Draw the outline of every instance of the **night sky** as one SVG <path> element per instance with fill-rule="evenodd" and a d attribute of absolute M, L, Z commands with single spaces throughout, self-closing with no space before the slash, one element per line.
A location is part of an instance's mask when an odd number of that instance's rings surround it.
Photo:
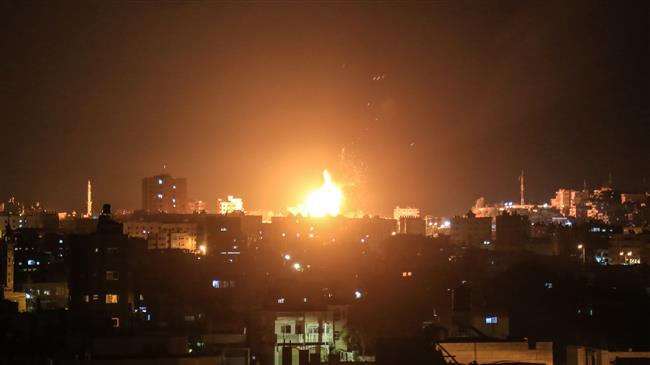
<path fill-rule="evenodd" d="M 530 200 L 545 202 L 558 187 L 581 187 L 584 177 L 591 188 L 606 182 L 609 171 L 617 188 L 641 189 L 645 175 L 650 179 L 650 148 L 649 3 L 597 2 L 474 1 L 441 3 L 268 3 L 222 4 L 210 2 L 150 3 L 6 3 L 0 6 L 0 112 L 2 142 L 0 199 L 13 195 L 25 202 L 41 201 L 48 209 L 82 210 L 87 178 L 94 179 L 95 204 L 110 202 L 117 208 L 140 208 L 141 178 L 161 172 L 165 162 L 171 174 L 188 178 L 189 196 L 207 201 L 214 210 L 217 198 L 231 193 L 244 198 L 246 208 L 282 209 L 300 202 L 309 189 L 320 185 L 322 169 L 329 168 L 335 181 L 355 185 L 349 204 L 368 213 L 388 215 L 395 205 L 416 205 L 426 213 L 446 215 L 466 212 L 479 195 L 491 202 L 518 199 L 518 173 L 525 169 Z"/>

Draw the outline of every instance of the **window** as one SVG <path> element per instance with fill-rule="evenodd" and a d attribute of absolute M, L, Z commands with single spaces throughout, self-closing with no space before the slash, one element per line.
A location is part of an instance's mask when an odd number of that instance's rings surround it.
<path fill-rule="evenodd" d="M 118 255 L 120 251 L 118 247 L 108 247 L 106 250 L 107 254 L 110 255 L 114 255 L 112 256 Z"/>
<path fill-rule="evenodd" d="M 82 301 L 86 303 L 88 303 L 90 300 L 90 296 L 88 295 L 83 295 L 82 297 Z"/>
<path fill-rule="evenodd" d="M 111 281 L 119 280 L 119 272 L 117 271 L 106 271 L 106 280 Z"/>
<path fill-rule="evenodd" d="M 114 304 L 119 302 L 119 295 L 115 294 L 106 294 L 105 298 L 105 302 L 108 304 Z"/>
<path fill-rule="evenodd" d="M 298 334 L 304 334 L 304 322 L 297 322 L 295 326 L 295 333 Z"/>
<path fill-rule="evenodd" d="M 212 283 L 212 287 L 215 288 L 221 288 L 221 281 L 219 280 L 213 280 Z"/>
<path fill-rule="evenodd" d="M 485 317 L 485 323 L 488 324 L 497 324 L 498 322 L 498 317 L 495 316 Z"/>
<path fill-rule="evenodd" d="M 99 295 L 97 294 L 93 294 L 92 296 L 92 300 L 94 301 L 98 301 L 99 299 Z"/>
<path fill-rule="evenodd" d="M 291 325 L 282 325 L 281 328 L 281 333 L 284 334 L 290 334 L 291 332 Z"/>
<path fill-rule="evenodd" d="M 334 339 L 335 341 L 340 339 L 341 337 L 341 332 L 339 331 L 334 331 Z"/>
<path fill-rule="evenodd" d="M 112 317 L 111 320 L 113 329 L 114 328 L 119 328 L 120 324 L 120 320 L 119 317 Z"/>

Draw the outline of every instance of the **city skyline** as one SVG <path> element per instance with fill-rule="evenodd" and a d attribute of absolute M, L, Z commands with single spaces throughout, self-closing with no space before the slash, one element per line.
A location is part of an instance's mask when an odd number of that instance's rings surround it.
<path fill-rule="evenodd" d="M 378 1 L 302 0 L 226 1 L 110 0 L 87 2 L 7 2 L 0 4 L 0 135 L 2 139 L 0 186 L 0 365 L 189 365 L 617 365 L 650 364 L 650 84 L 650 1 Z"/>
<path fill-rule="evenodd" d="M 282 3 L 256 7 L 235 4 L 165 5 L 114 3 L 97 6 L 7 4 L 2 16 L 5 30 L 0 40 L 5 50 L 4 93 L 1 98 L 6 151 L 0 161 L 8 172 L 0 187 L 0 197 L 42 202 L 43 206 L 66 210 L 83 209 L 84 181 L 92 177 L 95 202 L 110 202 L 117 207 L 138 207 L 140 178 L 160 173 L 164 162 L 174 174 L 189 179 L 189 196 L 209 202 L 232 193 L 243 197 L 249 206 L 276 210 L 299 203 L 311 187 L 318 186 L 323 169 L 353 181 L 360 210 L 387 215 L 394 205 L 413 204 L 435 215 L 461 213 L 480 195 L 491 201 L 518 200 L 517 176 L 524 168 L 530 201 L 546 200 L 558 186 L 579 187 L 585 178 L 591 187 L 605 184 L 611 171 L 616 186 L 637 191 L 648 174 L 648 97 L 647 8 L 640 3 L 569 4 L 504 2 L 494 4 L 353 4 L 336 7 L 326 3 L 305 5 Z"/>

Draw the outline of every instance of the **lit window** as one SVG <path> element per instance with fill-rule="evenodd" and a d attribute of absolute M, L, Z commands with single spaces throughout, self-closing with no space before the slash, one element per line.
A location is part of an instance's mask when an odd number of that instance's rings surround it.
<path fill-rule="evenodd" d="M 284 304 L 285 302 L 285 298 L 278 298 L 277 301 L 278 304 Z"/>
<path fill-rule="evenodd" d="M 161 185 L 163 184 L 163 179 L 158 178 L 160 179 L 158 179 L 158 184 Z"/>
<path fill-rule="evenodd" d="M 227 227 L 221 227 L 220 230 L 222 232 L 226 232 L 228 230 Z"/>
<path fill-rule="evenodd" d="M 112 323 L 112 327 L 115 328 L 119 328 L 120 324 L 120 322 L 119 317 L 112 317 L 111 319 Z"/>
<path fill-rule="evenodd" d="M 497 324 L 498 322 L 498 318 L 496 316 L 492 316 L 490 317 L 486 317 L 485 319 L 485 323 L 488 324 Z"/>
<path fill-rule="evenodd" d="M 553 283 L 551 282 L 546 282 L 545 284 L 545 288 L 550 289 L 554 288 L 553 287 Z"/>
<path fill-rule="evenodd" d="M 105 302 L 108 304 L 114 304 L 119 302 L 119 295 L 115 294 L 106 294 L 105 298 Z"/>
<path fill-rule="evenodd" d="M 88 295 L 83 295 L 82 297 L 82 301 L 88 303 L 90 300 L 90 296 Z"/>
<path fill-rule="evenodd" d="M 163 197 L 163 195 L 164 194 L 161 193 L 157 194 L 157 197 L 160 199 L 164 198 Z"/>
<path fill-rule="evenodd" d="M 221 288 L 222 284 L 221 286 L 221 281 L 219 280 L 213 280 L 212 283 L 212 287 L 215 288 Z"/>
<path fill-rule="evenodd" d="M 92 299 L 94 301 L 98 301 L 99 299 L 99 295 L 97 294 L 93 294 Z"/>

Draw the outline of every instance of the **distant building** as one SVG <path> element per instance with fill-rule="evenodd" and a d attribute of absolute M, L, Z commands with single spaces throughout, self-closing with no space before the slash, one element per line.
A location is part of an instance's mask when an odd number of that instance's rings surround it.
<path fill-rule="evenodd" d="M 398 234 L 426 235 L 426 228 L 424 219 L 412 217 L 401 217 L 398 222 Z"/>
<path fill-rule="evenodd" d="M 330 354 L 336 353 L 341 361 L 353 361 L 352 353 L 347 351 L 347 343 L 343 335 L 348 332 L 347 319 L 348 306 L 340 305 L 330 305 L 322 307 L 316 306 L 309 308 L 304 308 L 299 311 L 290 310 L 273 312 L 275 316 L 274 325 L 275 348 L 274 365 L 293 364 L 322 363 L 328 362 Z"/>
<path fill-rule="evenodd" d="M 511 341 L 489 342 L 484 340 L 476 342 L 472 341 L 460 342 L 441 342 L 437 345 L 441 347 L 460 364 L 469 364 L 473 362 L 480 364 L 496 364 L 501 363 L 553 365 L 553 343 L 549 342 L 539 342 L 530 344 L 526 341 Z"/>
<path fill-rule="evenodd" d="M 564 216 L 570 216 L 582 220 L 586 219 L 590 196 L 588 191 L 584 191 L 568 189 L 559 189 L 556 193 L 554 198 L 550 199 L 550 206 L 556 209 Z"/>
<path fill-rule="evenodd" d="M 607 349 L 603 349 L 581 346 L 567 346 L 566 351 L 566 365 L 603 365 L 650 364 L 650 351 L 632 351 L 632 349 L 624 351 L 608 351 Z"/>
<path fill-rule="evenodd" d="M 21 215 L 7 214 L 0 214 L 0 231 L 3 231 L 8 224 L 12 230 L 16 230 L 26 228 L 34 228 L 55 230 L 59 228 L 59 216 L 55 213 L 36 213 L 32 214 L 25 214 Z"/>
<path fill-rule="evenodd" d="M 142 195 L 143 209 L 148 212 L 175 213 L 186 213 L 188 208 L 187 193 L 187 180 L 184 178 L 174 178 L 168 174 L 163 174 L 152 177 L 144 178 L 142 182 Z"/>
<path fill-rule="evenodd" d="M 244 212 L 243 204 L 243 200 L 241 198 L 237 198 L 229 194 L 225 200 L 219 199 L 219 210 L 220 214 L 224 215 L 236 212 Z"/>
<path fill-rule="evenodd" d="M 426 233 L 425 224 L 424 220 L 420 219 L 420 212 L 419 208 L 407 207 L 402 207 L 396 206 L 393 211 L 393 217 L 397 223 L 397 232 L 401 234 L 420 234 L 424 235 Z M 422 221 L 422 227 L 420 227 L 419 221 Z"/>
<path fill-rule="evenodd" d="M 505 211 L 502 214 L 496 217 L 496 240 L 497 248 L 502 249 L 515 249 L 522 248 L 525 242 L 530 238 L 531 226 L 528 216 L 522 215 L 515 213 L 511 214 Z"/>
<path fill-rule="evenodd" d="M 145 219 L 140 220 L 134 220 L 128 221 L 123 224 L 123 233 L 130 237 L 134 237 L 146 239 L 148 249 L 175 249 L 187 251 L 195 251 L 197 248 L 197 224 L 193 222 L 182 221 L 176 222 L 169 221 L 163 222 L 155 220 Z M 156 216 L 148 216 L 154 218 Z"/>
<path fill-rule="evenodd" d="M 11 229 L 7 229 L 2 232 L 4 233 L 0 242 L 0 299 L 8 300 L 17 304 L 17 308 L 20 313 L 26 311 L 26 298 L 25 293 L 15 291 L 15 279 L 14 272 L 15 264 L 14 257 L 15 237 Z"/>
<path fill-rule="evenodd" d="M 49 281 L 45 282 L 34 282 L 23 285 L 23 291 L 25 292 L 27 299 L 27 311 L 44 310 L 48 310 L 63 309 L 67 308 L 69 294 L 67 281 Z"/>
<path fill-rule="evenodd" d="M 205 213 L 206 211 L 207 206 L 205 201 L 199 200 L 190 200 L 188 203 L 188 212 L 191 213 Z"/>
<path fill-rule="evenodd" d="M 136 279 L 134 275 L 136 266 L 140 261 L 145 248 L 145 240 L 132 238 L 122 234 L 122 224 L 112 220 L 109 205 L 104 205 L 99 220 L 96 233 L 70 236 L 70 272 L 69 276 L 70 308 L 75 318 L 74 323 L 81 327 L 97 331 L 117 331 L 130 327 L 134 309 L 139 307 L 143 299 L 135 288 Z"/>
<path fill-rule="evenodd" d="M 455 217 L 451 219 L 450 236 L 451 241 L 455 243 L 463 243 L 471 246 L 482 247 L 490 245 L 492 238 L 492 219 L 488 217 L 476 217 L 475 214 L 470 211 L 465 217 Z"/>

